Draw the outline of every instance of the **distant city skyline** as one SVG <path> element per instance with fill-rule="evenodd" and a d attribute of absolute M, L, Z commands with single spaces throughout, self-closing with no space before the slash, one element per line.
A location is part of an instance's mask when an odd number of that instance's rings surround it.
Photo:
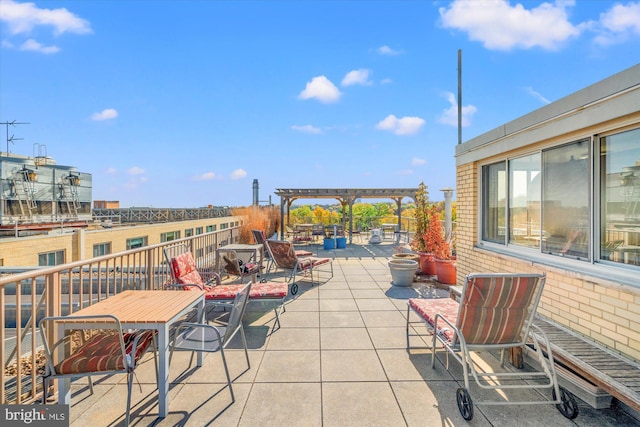
<path fill-rule="evenodd" d="M 455 186 L 455 149 L 457 142 L 457 52 L 462 49 L 462 133 L 464 142 L 557 100 L 640 62 L 640 1 L 405 1 L 196 1 L 124 0 L 119 2 L 33 1 L 0 0 L 0 122 L 29 122 L 1 130 L 0 149 L 27 156 L 42 150 L 57 161 L 93 175 L 93 200 L 118 200 L 122 207 L 151 206 L 172 208 L 208 206 L 249 206 L 252 202 L 252 180 L 259 179 L 261 200 L 268 200 L 277 188 L 414 188 L 424 181 L 434 201 L 443 200 L 442 188 Z"/>

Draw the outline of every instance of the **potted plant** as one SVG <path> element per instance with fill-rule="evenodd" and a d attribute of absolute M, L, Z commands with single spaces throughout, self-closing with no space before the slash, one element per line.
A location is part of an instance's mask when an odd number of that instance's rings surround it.
<path fill-rule="evenodd" d="M 436 273 L 433 253 L 433 249 L 430 244 L 430 239 L 428 235 L 429 230 L 429 216 L 434 207 L 428 205 L 428 193 L 426 185 L 422 182 L 419 186 L 416 196 L 416 207 L 414 215 L 416 222 L 416 229 L 413 240 L 410 245 L 413 250 L 417 252 L 419 259 L 420 269 L 423 275 L 435 275 Z"/>
<path fill-rule="evenodd" d="M 428 246 L 432 251 L 434 257 L 436 273 L 438 282 L 445 284 L 456 284 L 457 280 L 456 261 L 452 253 L 450 244 L 444 239 L 444 233 L 441 221 L 438 217 L 435 209 L 432 209 L 430 213 L 428 232 L 427 233 Z"/>

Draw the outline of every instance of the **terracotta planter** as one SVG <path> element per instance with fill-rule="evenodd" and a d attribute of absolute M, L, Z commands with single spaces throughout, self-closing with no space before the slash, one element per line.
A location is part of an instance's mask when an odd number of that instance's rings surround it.
<path fill-rule="evenodd" d="M 457 284 L 456 266 L 456 259 L 446 260 L 435 258 L 435 264 L 437 277 L 437 281 L 443 284 Z"/>
<path fill-rule="evenodd" d="M 436 268 L 435 264 L 434 257 L 431 253 L 423 252 L 418 252 L 420 267 L 422 274 L 427 275 L 436 275 Z"/>

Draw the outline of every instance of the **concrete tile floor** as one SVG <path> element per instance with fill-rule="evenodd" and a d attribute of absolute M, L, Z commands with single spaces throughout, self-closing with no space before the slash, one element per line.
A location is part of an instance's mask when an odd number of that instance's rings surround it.
<path fill-rule="evenodd" d="M 434 370 L 430 365 L 430 353 L 421 337 L 411 338 L 412 349 L 407 352 L 405 333 L 406 299 L 417 295 L 416 289 L 392 287 L 386 262 L 392 253 L 392 245 L 354 245 L 342 250 L 324 251 L 321 246 L 309 246 L 317 255 L 333 258 L 334 276 L 321 275 L 320 285 L 302 281 L 297 295 L 287 301 L 286 310 L 281 317 L 281 328 L 272 332 L 273 310 L 256 303 L 251 304 L 245 318 L 251 366 L 248 370 L 239 339 L 233 341 L 226 352 L 236 400 L 232 404 L 219 354 L 206 355 L 202 368 L 189 367 L 189 353 L 176 353 L 171 366 L 170 413 L 166 419 L 157 419 L 157 395 L 152 359 L 147 357 L 137 371 L 132 400 L 132 424 L 139 426 L 328 426 L 631 426 L 639 423 L 620 411 L 593 409 L 579 401 L 580 415 L 574 420 L 565 419 L 553 405 L 531 406 L 476 406 L 473 421 L 467 422 L 460 416 L 454 393 L 461 383 L 462 372 L 456 361 L 451 362 L 449 371 L 445 368 L 443 355 L 439 356 Z M 123 375 L 101 378 L 95 382 L 95 393 L 90 396 L 85 380 L 76 381 L 72 387 L 71 425 L 76 426 L 114 426 L 123 424 L 126 405 L 126 381 Z M 548 399 L 546 395 L 527 392 L 527 399 Z M 496 362 L 491 355 L 485 354 L 489 364 Z"/>

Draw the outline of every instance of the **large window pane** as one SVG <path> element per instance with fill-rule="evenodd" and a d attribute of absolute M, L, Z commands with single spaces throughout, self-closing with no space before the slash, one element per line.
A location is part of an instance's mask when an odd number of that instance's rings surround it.
<path fill-rule="evenodd" d="M 633 130 L 601 138 L 600 142 L 601 194 L 601 244 L 599 254 L 600 259 L 608 260 L 625 264 L 640 265 L 640 129 Z"/>
<path fill-rule="evenodd" d="M 482 206 L 483 212 L 482 216 L 483 220 L 482 235 L 483 240 L 502 244 L 506 244 L 506 162 L 501 162 L 491 165 L 483 166 L 482 170 L 483 200 Z"/>
<path fill-rule="evenodd" d="M 555 254 L 583 259 L 588 259 L 590 241 L 589 230 L 590 219 L 589 212 L 589 192 L 590 184 L 589 161 L 590 157 L 589 148 L 589 140 L 583 140 L 578 142 L 543 151 L 543 228 L 542 251 Z"/>
<path fill-rule="evenodd" d="M 534 154 L 509 161 L 509 243 L 529 247 L 539 247 L 541 230 L 540 221 L 540 193 L 541 189 L 540 164 L 540 154 Z"/>

